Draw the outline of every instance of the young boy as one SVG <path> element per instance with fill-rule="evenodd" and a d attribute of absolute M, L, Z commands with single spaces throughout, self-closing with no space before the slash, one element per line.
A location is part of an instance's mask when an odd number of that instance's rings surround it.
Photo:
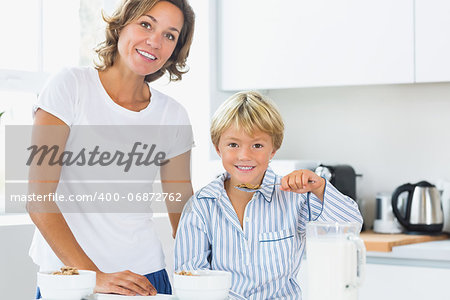
<path fill-rule="evenodd" d="M 342 194 L 328 182 L 309 170 L 297 170 L 282 178 L 273 173 L 268 164 L 282 144 L 284 127 L 280 114 L 270 100 L 255 92 L 242 92 L 234 95 L 221 105 L 213 118 L 211 128 L 211 138 L 217 152 L 227 172 L 200 190 L 190 199 L 183 212 L 176 236 L 175 249 L 175 270 L 215 269 L 232 272 L 232 285 L 230 295 L 237 299 L 301 299 L 301 290 L 296 278 L 298 273 L 305 244 L 305 223 L 314 220 L 332 222 L 356 222 L 362 224 L 362 218 L 356 203 L 350 198 Z M 240 191 L 234 187 L 241 184 L 261 185 L 261 189 L 255 192 Z"/>

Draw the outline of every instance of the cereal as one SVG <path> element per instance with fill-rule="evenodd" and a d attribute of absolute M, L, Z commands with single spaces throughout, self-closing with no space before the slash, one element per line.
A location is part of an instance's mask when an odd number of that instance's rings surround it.
<path fill-rule="evenodd" d="M 52 275 L 79 275 L 79 273 L 78 269 L 74 267 L 64 266 L 65 267 L 61 267 L 60 271 L 53 272 Z"/>
<path fill-rule="evenodd" d="M 248 189 L 255 190 L 260 188 L 260 185 L 246 184 L 240 184 L 236 186 L 236 187 L 240 188 L 244 188 Z"/>
<path fill-rule="evenodd" d="M 177 274 L 177 275 L 192 276 L 197 276 L 191 273 L 193 272 L 190 272 L 182 270 L 183 271 L 181 271 L 175 274 Z"/>

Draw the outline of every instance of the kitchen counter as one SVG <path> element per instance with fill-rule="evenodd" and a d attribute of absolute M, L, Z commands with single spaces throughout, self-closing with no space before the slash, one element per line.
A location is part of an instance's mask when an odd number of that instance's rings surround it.
<path fill-rule="evenodd" d="M 440 268 L 450 269 L 450 239 L 447 240 L 435 241 L 393 247 L 391 252 L 383 252 L 367 251 L 367 263 L 378 264 L 403 265 L 410 266 Z"/>
<path fill-rule="evenodd" d="M 448 289 L 448 278 L 450 278 L 450 240 L 441 240 L 393 247 L 391 252 L 379 252 L 369 251 L 366 256 L 367 262 L 365 270 L 365 281 L 359 292 L 359 299 L 369 300 L 390 299 L 401 299 L 414 300 L 433 299 L 446 300 L 450 299 L 450 293 Z"/>
<path fill-rule="evenodd" d="M 367 251 L 387 252 L 391 252 L 393 247 L 397 246 L 436 241 L 449 239 L 449 235 L 443 233 L 434 235 L 418 234 L 408 234 L 404 233 L 398 234 L 386 234 L 376 233 L 372 231 L 365 231 L 360 234 L 360 238 L 364 241 Z"/>
<path fill-rule="evenodd" d="M 23 213 L 11 214 L 1 214 L 0 212 L 0 226 L 7 226 L 28 225 L 33 225 L 33 223 L 31 219 L 28 214 Z M 154 213 L 152 218 L 165 218 L 167 217 L 167 213 Z"/>
<path fill-rule="evenodd" d="M 32 225 L 33 223 L 31 219 L 28 214 L 0 214 L 0 226 L 7 226 L 26 225 Z"/>

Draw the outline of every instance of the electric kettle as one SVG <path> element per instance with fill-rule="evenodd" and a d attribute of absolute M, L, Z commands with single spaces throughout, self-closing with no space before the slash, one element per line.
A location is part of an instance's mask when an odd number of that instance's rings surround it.
<path fill-rule="evenodd" d="M 392 195 L 392 206 L 394 215 L 405 229 L 410 232 L 417 232 L 434 233 L 441 232 L 443 227 L 443 213 L 442 204 L 439 191 L 435 186 L 425 181 L 422 181 L 415 184 L 407 183 L 397 188 Z M 400 205 L 405 208 L 400 211 L 399 206 L 399 201 L 401 194 L 406 194 L 405 202 Z"/>

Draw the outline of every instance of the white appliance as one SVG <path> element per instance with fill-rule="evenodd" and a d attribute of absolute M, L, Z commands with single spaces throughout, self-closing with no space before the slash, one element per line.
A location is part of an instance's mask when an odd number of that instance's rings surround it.
<path fill-rule="evenodd" d="M 392 206 L 391 194 L 387 193 L 378 193 L 376 197 L 376 217 L 374 221 L 373 231 L 379 233 L 400 233 L 404 230 L 395 217 L 393 213 Z"/>
<path fill-rule="evenodd" d="M 441 192 L 442 210 L 443 208 L 444 220 L 443 227 L 442 231 L 445 232 L 450 233 L 450 181 L 440 180 L 437 185 L 437 187 Z"/>

